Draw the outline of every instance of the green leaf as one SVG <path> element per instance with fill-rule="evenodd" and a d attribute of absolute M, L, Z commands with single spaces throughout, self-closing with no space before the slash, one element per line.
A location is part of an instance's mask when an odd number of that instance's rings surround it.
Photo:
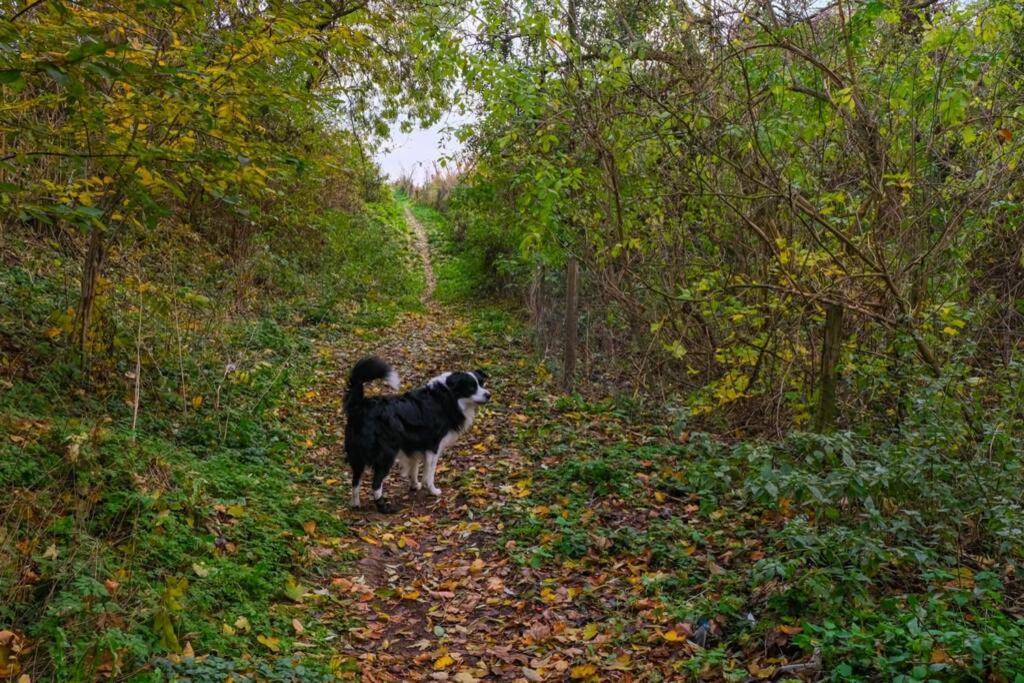
<path fill-rule="evenodd" d="M 285 581 L 284 592 L 288 598 L 295 602 L 302 602 L 306 593 L 306 589 L 297 582 L 292 576 L 288 576 Z"/>
<path fill-rule="evenodd" d="M 58 85 L 64 86 L 68 84 L 70 80 L 68 74 L 54 65 L 50 64 L 44 64 L 42 67 L 43 71 L 47 73 Z"/>

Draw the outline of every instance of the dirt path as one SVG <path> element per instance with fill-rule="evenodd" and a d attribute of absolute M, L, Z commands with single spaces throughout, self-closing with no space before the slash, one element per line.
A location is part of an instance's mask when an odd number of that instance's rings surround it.
<path fill-rule="evenodd" d="M 338 452 L 324 459 L 321 480 L 325 498 L 335 502 L 333 513 L 349 524 L 353 534 L 341 541 L 340 556 L 356 557 L 355 570 L 324 579 L 318 590 L 348 606 L 338 633 L 338 654 L 357 662 L 362 681 L 470 680 L 515 680 L 532 657 L 509 646 L 522 630 L 514 615 L 524 604 L 514 586 L 522 578 L 500 550 L 498 522 L 487 514 L 515 494 L 516 488 L 503 485 L 524 475 L 525 463 L 510 443 L 509 416 L 522 408 L 514 395 L 502 395 L 502 381 L 495 380 L 496 401 L 480 411 L 472 429 L 441 459 L 436 479 L 444 494 L 438 499 L 424 491 L 409 493 L 394 471 L 385 483 L 386 495 L 402 507 L 396 515 L 381 515 L 372 508 L 368 488 L 363 495 L 364 506 L 356 511 L 346 506 L 349 474 L 340 457 L 341 418 L 336 408 L 325 412 L 332 432 L 339 435 Z M 425 230 L 407 208 L 406 213 L 423 265 L 427 283 L 423 301 L 432 303 L 425 314 L 408 314 L 380 336 L 366 335 L 357 342 L 334 349 L 335 372 L 320 389 L 327 406 L 339 406 L 348 368 L 360 357 L 371 352 L 388 360 L 400 373 L 403 391 L 418 386 L 443 370 L 475 368 L 488 363 L 465 331 L 465 320 L 431 302 L 435 282 Z"/>
<path fill-rule="evenodd" d="M 405 205 L 405 218 L 413 233 L 413 247 L 421 257 L 425 279 L 425 287 L 421 298 L 424 303 L 431 302 L 436 286 L 436 277 L 432 265 L 429 242 L 425 229 L 415 217 L 408 205 Z"/>

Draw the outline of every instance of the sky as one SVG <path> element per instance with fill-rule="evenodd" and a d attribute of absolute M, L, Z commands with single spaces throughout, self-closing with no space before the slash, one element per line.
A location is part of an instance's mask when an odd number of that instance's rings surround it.
<path fill-rule="evenodd" d="M 454 136 L 444 134 L 443 130 L 469 121 L 468 117 L 449 113 L 436 124 L 426 129 L 416 129 L 407 134 L 401 132 L 397 124 L 392 127 L 391 138 L 376 155 L 376 159 L 380 165 L 383 172 L 392 179 L 396 179 L 404 173 L 412 172 L 416 181 L 423 181 L 435 162 L 443 156 L 451 155 L 461 150 L 462 146 Z"/>

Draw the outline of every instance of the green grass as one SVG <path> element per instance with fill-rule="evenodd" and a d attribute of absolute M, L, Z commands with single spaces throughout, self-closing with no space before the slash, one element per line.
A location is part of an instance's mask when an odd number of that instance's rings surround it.
<path fill-rule="evenodd" d="M 463 248 L 456 239 L 453 226 L 443 214 L 433 208 L 421 204 L 411 203 L 410 207 L 414 215 L 423 225 L 427 232 L 432 250 L 433 264 L 438 283 L 435 295 L 437 299 L 443 303 L 462 303 L 478 299 L 493 283 L 489 285 L 484 259 L 479 253 Z"/>
<path fill-rule="evenodd" d="M 356 215 L 329 213 L 321 218 L 316 248 L 256 252 L 252 267 L 263 291 L 236 311 L 230 279 L 209 275 L 222 266 L 216 254 L 207 254 L 205 286 L 184 289 L 172 278 L 155 274 L 141 290 L 121 261 L 109 265 L 92 359 L 86 368 L 66 340 L 75 273 L 51 244 L 25 241 L 10 245 L 0 277 L 0 350 L 0 487 L 7 493 L 0 505 L 0 624 L 25 636 L 35 649 L 23 669 L 38 680 L 91 681 L 98 673 L 135 674 L 132 680 L 161 680 L 189 674 L 197 679 L 289 680 L 317 680 L 329 670 L 332 651 L 326 626 L 309 623 L 301 663 L 289 652 L 298 592 L 328 570 L 303 525 L 315 523 L 318 538 L 328 539 L 348 533 L 343 524 L 324 512 L 332 502 L 312 498 L 310 453 L 323 446 L 336 451 L 336 439 L 310 411 L 310 394 L 321 375 L 334 371 L 327 349 L 352 330 L 387 326 L 401 311 L 418 309 L 423 274 L 409 266 L 408 237 L 400 207 L 389 200 Z M 143 302 L 142 392 L 136 431 L 131 430 L 138 301 Z M 159 659 L 184 647 L 212 656 L 203 661 Z M 277 653 L 258 639 L 276 636 Z"/>

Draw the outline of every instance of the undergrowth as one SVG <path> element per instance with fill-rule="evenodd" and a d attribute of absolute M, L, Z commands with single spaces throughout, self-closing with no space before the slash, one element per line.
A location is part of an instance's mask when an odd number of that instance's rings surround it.
<path fill-rule="evenodd" d="M 0 384 L 0 487 L 7 492 L 0 504 L 0 624 L 25 641 L 17 670 L 39 680 L 76 681 L 108 676 L 153 680 L 189 676 L 193 680 L 314 680 L 331 667 L 330 627 L 310 624 L 303 656 L 289 656 L 285 633 L 294 633 L 292 607 L 303 596 L 304 579 L 321 571 L 309 543 L 312 528 L 326 536 L 346 534 L 345 526 L 303 492 L 311 471 L 306 459 L 314 449 L 335 448 L 335 435 L 321 433 L 304 404 L 315 395 L 315 372 L 330 361 L 329 345 L 343 332 L 363 333 L 389 324 L 399 312 L 417 307 L 423 276 L 410 265 L 406 226 L 397 203 L 387 200 L 356 213 L 327 212 L 294 249 L 261 248 L 241 265 L 213 251 L 146 251 L 147 245 L 125 243 L 112 260 L 99 303 L 100 319 L 86 359 L 74 353 L 68 307 L 78 275 L 56 242 L 24 239 L 5 244 L 0 279 Z M 234 285 L 241 279 L 256 285 L 243 300 Z M 216 653 L 200 662 L 178 654 L 182 652 Z M 153 263 L 143 276 L 131 263 Z"/>
<path fill-rule="evenodd" d="M 1024 511 L 1019 496 L 1023 443 L 1005 429 L 1014 420 L 1012 404 L 990 414 L 979 427 L 986 436 L 976 440 L 962 418 L 936 422 L 945 394 L 925 388 L 913 397 L 919 408 L 900 430 L 886 434 L 868 430 L 824 435 L 795 432 L 778 441 L 725 442 L 709 434 L 680 431 L 652 404 L 562 398 L 552 403 L 556 419 L 537 414 L 517 431 L 520 445 L 536 463 L 526 496 L 504 510 L 506 546 L 511 558 L 544 575 L 568 569 L 605 576 L 616 567 L 643 566 L 625 612 L 649 608 L 658 622 L 708 625 L 708 641 L 678 662 L 678 672 L 700 677 L 714 671 L 744 681 L 756 670 L 771 676 L 769 663 L 817 658 L 829 680 L 1019 680 L 1024 667 L 1024 583 Z M 646 642 L 650 634 L 625 631 L 619 636 L 627 648 L 632 637 Z"/>

